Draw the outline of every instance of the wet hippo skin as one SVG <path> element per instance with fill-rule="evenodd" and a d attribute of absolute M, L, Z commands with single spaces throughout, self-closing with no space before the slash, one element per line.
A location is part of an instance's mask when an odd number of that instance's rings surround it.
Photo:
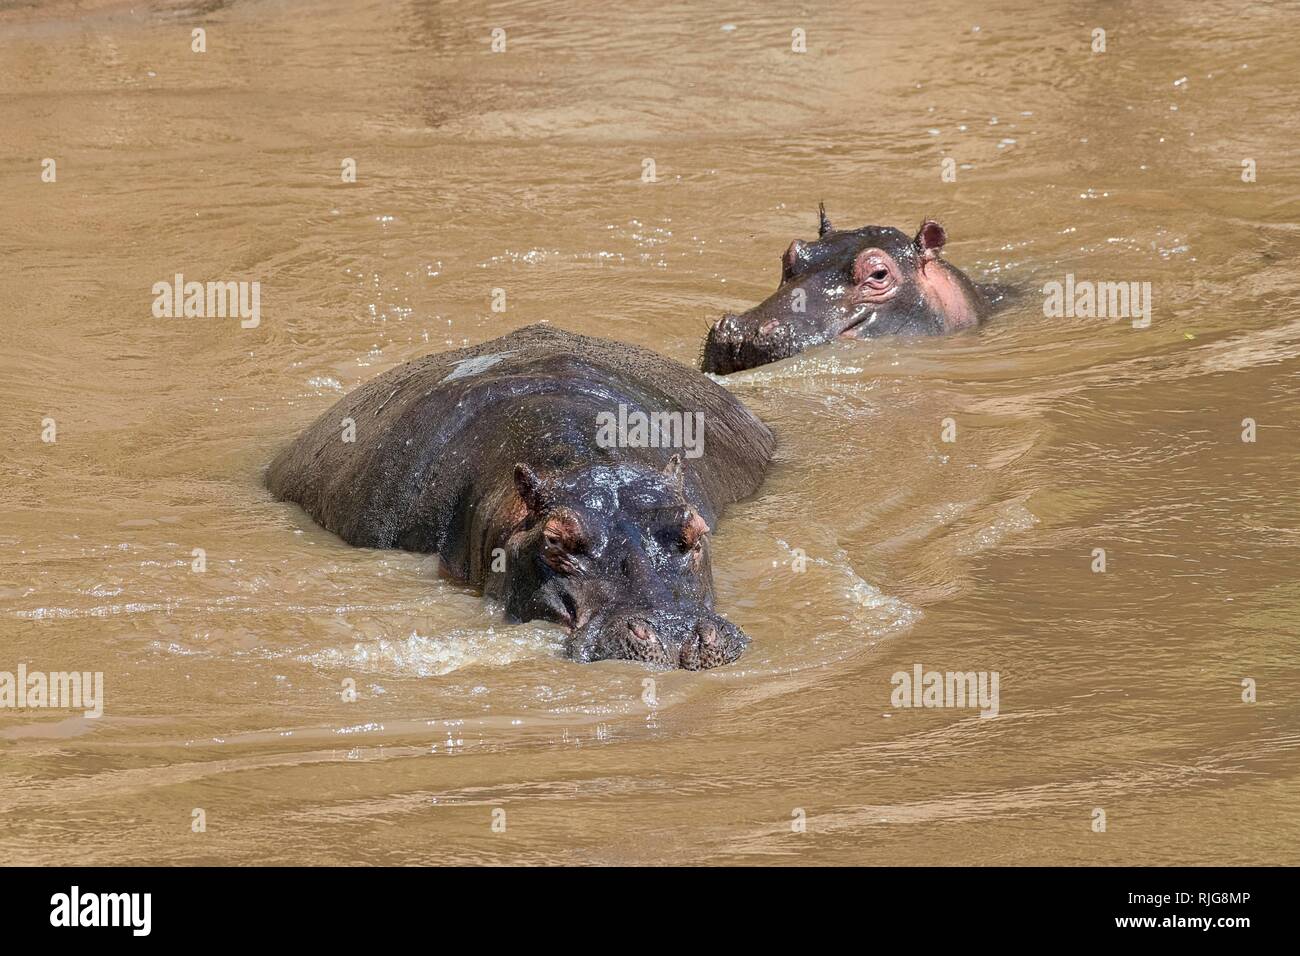
<path fill-rule="evenodd" d="M 709 532 L 727 505 L 755 492 L 773 455 L 773 434 L 731 394 L 699 372 L 643 348 L 534 325 L 471 348 L 426 356 L 391 370 L 343 397 L 274 459 L 266 483 L 277 498 L 299 504 L 314 520 L 352 545 L 436 553 L 446 574 L 503 602 L 509 620 L 549 619 L 568 628 L 567 653 L 578 661 L 620 658 L 694 670 L 734 661 L 749 641 L 743 631 L 714 611 Z M 651 447 L 646 441 L 602 442 L 598 421 L 639 413 L 689 416 L 702 424 L 702 441 L 689 448 Z M 346 419 L 354 423 L 355 441 L 344 441 Z"/>

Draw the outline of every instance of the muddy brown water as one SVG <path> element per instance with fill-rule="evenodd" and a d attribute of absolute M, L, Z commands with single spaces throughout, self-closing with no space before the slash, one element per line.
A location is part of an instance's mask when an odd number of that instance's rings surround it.
<path fill-rule="evenodd" d="M 1063 2 L 885 6 L 768 4 L 723 13 L 706 4 L 501 3 L 0 4 L 0 395 L 5 451 L 0 496 L 0 670 L 102 671 L 105 712 L 0 708 L 0 858 L 9 863 L 861 862 L 887 864 L 1300 862 L 1299 548 L 1300 122 L 1295 4 L 1109 3 L 1089 13 Z M 842 343 L 726 381 L 779 435 L 779 455 L 762 493 L 726 514 L 714 542 L 719 606 L 755 638 L 740 663 L 704 674 L 564 661 L 558 627 L 502 624 L 498 610 L 436 576 L 432 557 L 351 549 L 266 493 L 259 476 L 272 455 L 337 397 L 396 363 L 540 322 L 636 343 L 692 363 L 708 321 L 766 296 L 791 238 L 814 236 L 819 199 L 839 225 L 945 223 L 955 264 L 1024 289 L 1023 300 L 979 333 L 919 342 Z M 152 286 L 181 272 L 189 279 L 260 282 L 260 321 L 154 318 Z M 1043 315 L 1043 285 L 1064 279 L 1151 283 L 1151 322 Z M 893 674 L 922 669 L 998 673 L 999 711 L 892 706 Z M 206 29 L 206 53 L 192 52 L 192 28 Z"/>

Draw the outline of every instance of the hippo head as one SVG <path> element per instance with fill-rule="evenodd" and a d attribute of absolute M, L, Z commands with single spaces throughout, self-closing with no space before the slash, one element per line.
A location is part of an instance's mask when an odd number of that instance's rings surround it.
<path fill-rule="evenodd" d="M 793 241 L 783 256 L 780 286 L 768 299 L 741 315 L 726 315 L 710 327 L 701 362 L 704 371 L 725 374 L 776 361 L 838 337 L 859 338 L 899 334 L 934 335 L 977 325 L 990 306 L 985 295 L 963 273 L 939 258 L 947 234 L 936 221 L 926 220 L 913 238 L 894 228 L 871 226 L 846 231 L 835 230 L 821 208 L 819 238 L 814 242 Z"/>
<path fill-rule="evenodd" d="M 663 471 L 629 465 L 587 465 L 540 476 L 525 464 L 516 465 L 517 520 L 505 546 L 505 566 L 493 589 L 506 603 L 506 613 L 516 620 L 546 619 L 569 627 L 568 654 L 577 660 L 629 659 L 669 668 L 703 669 L 735 661 L 749 642 L 744 632 L 714 612 L 708 523 L 687 496 L 681 459 L 675 455 Z"/>

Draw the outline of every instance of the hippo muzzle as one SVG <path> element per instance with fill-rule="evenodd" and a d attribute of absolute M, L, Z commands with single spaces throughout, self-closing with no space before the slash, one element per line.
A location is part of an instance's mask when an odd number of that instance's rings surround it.
<path fill-rule="evenodd" d="M 678 668 L 695 671 L 720 666 L 736 660 L 748 645 L 749 639 L 741 629 L 706 607 L 689 611 L 655 610 L 648 609 L 618 610 L 596 615 L 571 635 L 567 650 L 574 659 L 585 662 L 614 659 L 637 661 L 664 668 Z"/>
<path fill-rule="evenodd" d="M 793 356 L 814 344 L 830 340 L 835 335 L 818 330 L 809 330 L 762 314 L 761 310 L 753 310 L 743 315 L 726 314 L 710 327 L 704 346 L 701 365 L 703 370 L 717 374 L 730 374 Z"/>

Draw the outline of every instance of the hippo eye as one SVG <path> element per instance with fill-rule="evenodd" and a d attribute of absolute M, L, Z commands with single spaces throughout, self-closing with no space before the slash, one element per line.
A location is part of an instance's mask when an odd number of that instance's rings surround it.
<path fill-rule="evenodd" d="M 894 272 L 885 254 L 879 250 L 872 249 L 859 254 L 854 263 L 854 280 L 870 291 L 881 292 L 889 289 L 895 283 Z"/>
<path fill-rule="evenodd" d="M 542 529 L 541 539 L 543 560 L 558 570 L 573 571 L 579 567 L 576 557 L 584 553 L 587 547 L 587 541 L 575 518 L 570 515 L 560 514 L 548 518 Z"/>
<path fill-rule="evenodd" d="M 543 533 L 543 542 L 546 547 L 574 554 L 582 553 L 585 549 L 585 542 L 581 537 L 552 530 L 547 528 Z"/>
<path fill-rule="evenodd" d="M 869 270 L 862 280 L 865 284 L 872 288 L 884 288 L 889 284 L 890 278 L 890 273 L 887 267 L 882 263 L 873 262 L 869 263 L 867 267 Z"/>

